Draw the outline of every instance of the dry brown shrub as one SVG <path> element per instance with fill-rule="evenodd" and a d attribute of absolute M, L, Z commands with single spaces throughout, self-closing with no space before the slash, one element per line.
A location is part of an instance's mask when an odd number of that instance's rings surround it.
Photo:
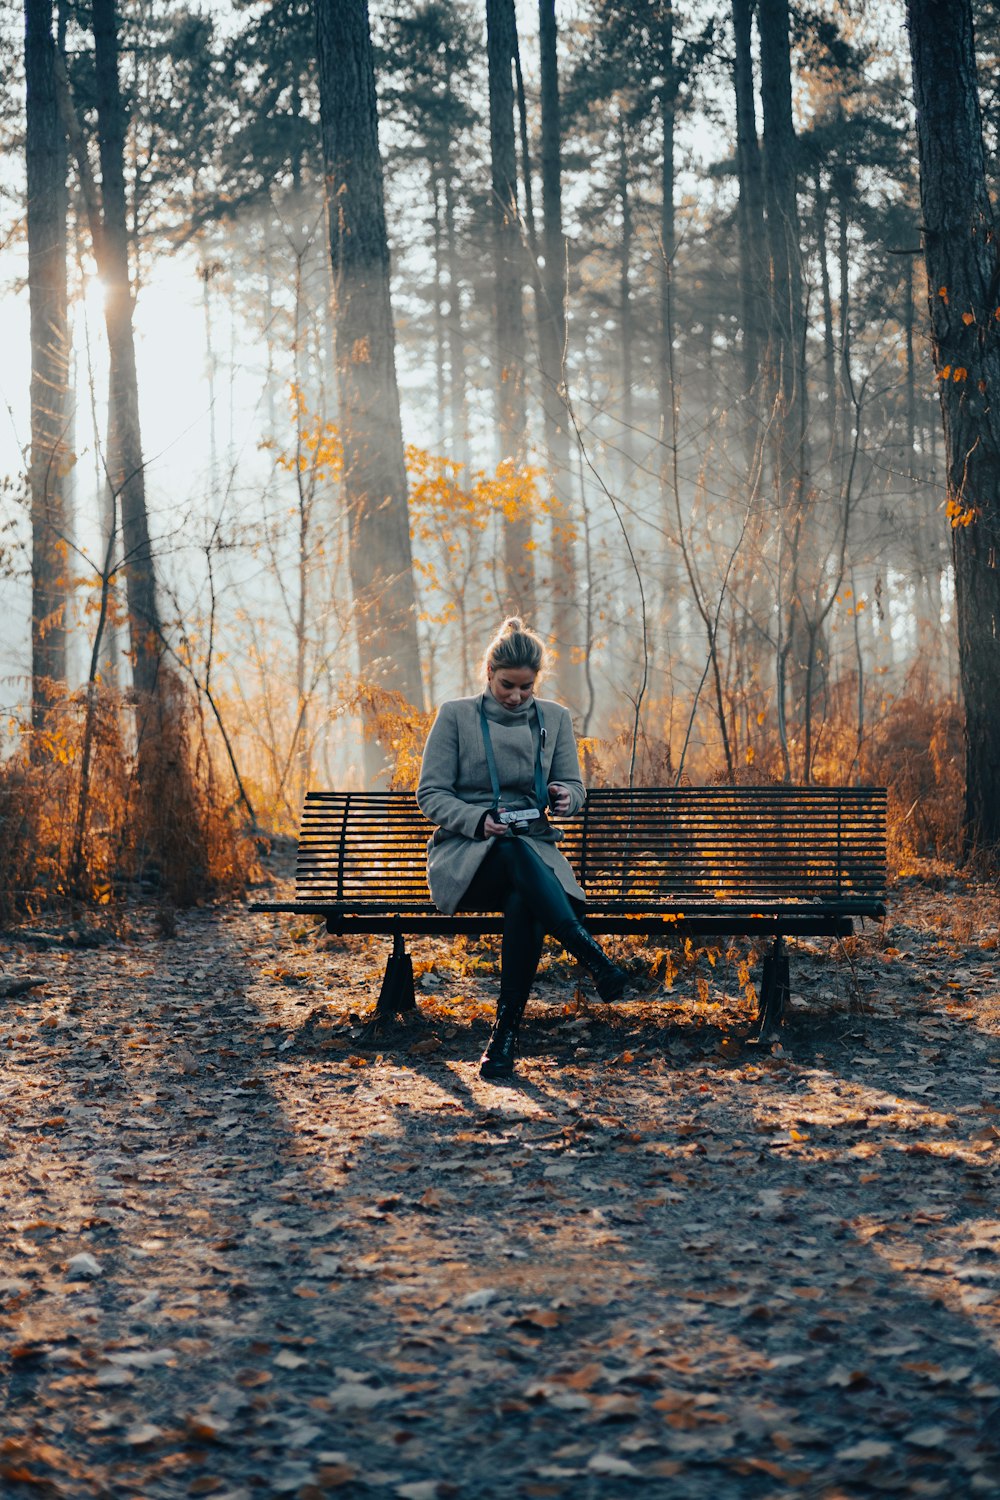
<path fill-rule="evenodd" d="M 149 716 L 137 715 L 143 738 L 139 746 L 134 794 L 135 816 L 133 823 L 136 867 L 148 885 L 180 907 L 190 905 L 204 897 L 243 892 L 256 864 L 254 841 L 241 823 L 229 776 L 220 776 L 206 728 L 190 695 L 175 678 L 166 676 Z"/>
<path fill-rule="evenodd" d="M 915 686 L 908 693 L 884 705 L 882 717 L 859 741 L 856 708 L 856 683 L 849 679 L 828 689 L 823 713 L 814 726 L 813 782 L 822 785 L 884 784 L 889 794 L 889 864 L 894 875 L 912 871 L 915 863 L 931 860 L 953 862 L 960 856 L 964 782 L 963 720 L 960 706 L 952 699 L 930 697 Z M 711 753 L 688 757 L 680 783 L 711 784 L 729 782 L 745 786 L 783 781 L 784 761 L 776 734 L 770 724 L 756 731 L 752 764 L 739 763 L 731 779 L 721 763 L 719 745 Z M 611 740 L 591 739 L 580 741 L 586 780 L 593 786 L 627 785 L 632 735 L 624 731 Z M 666 741 L 645 734 L 638 746 L 635 781 L 637 785 L 674 785 L 677 761 Z M 799 744 L 790 744 L 794 774 Z"/>
<path fill-rule="evenodd" d="M 0 921 L 8 922 L 20 916 L 77 904 L 109 908 L 138 887 L 176 905 L 188 905 L 202 898 L 242 892 L 256 869 L 257 846 L 239 816 L 227 778 L 219 776 L 210 744 L 189 697 L 172 683 L 164 696 L 165 714 L 134 719 L 119 693 L 104 686 L 96 690 L 90 703 L 91 753 L 80 861 L 73 860 L 81 791 L 82 755 L 88 707 L 84 693 L 71 695 L 60 704 L 44 734 L 23 730 L 16 751 L 0 764 Z M 137 748 L 133 722 L 142 730 Z"/>
<path fill-rule="evenodd" d="M 927 700 L 910 694 L 895 701 L 862 754 L 861 765 L 863 779 L 887 786 L 889 793 L 889 827 L 890 865 L 896 873 L 906 873 L 914 859 L 956 860 L 960 857 L 964 791 L 963 715 L 954 699 Z"/>
<path fill-rule="evenodd" d="M 611 739 L 587 738 L 578 742 L 585 780 L 593 787 L 628 786 L 632 755 L 632 732 L 624 728 Z M 637 742 L 632 780 L 635 786 L 672 786 L 677 778 L 670 745 L 666 739 L 642 731 Z"/>

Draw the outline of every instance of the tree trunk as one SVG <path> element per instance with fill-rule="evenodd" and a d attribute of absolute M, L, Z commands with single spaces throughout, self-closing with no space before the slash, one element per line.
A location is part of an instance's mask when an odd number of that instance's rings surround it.
<path fill-rule="evenodd" d="M 187 757 L 183 698 L 173 674 L 165 669 L 163 636 L 147 515 L 135 355 L 124 168 L 126 124 L 119 83 L 116 0 L 93 0 L 92 14 L 101 189 L 99 214 L 84 145 L 77 146 L 84 192 L 89 202 L 95 257 L 105 292 L 105 318 L 109 350 L 108 441 L 106 463 L 109 488 L 119 508 L 136 709 L 142 832 L 151 858 L 150 868 L 174 900 L 187 905 L 204 889 L 205 863 L 201 818 Z"/>
<path fill-rule="evenodd" d="M 676 249 L 676 229 L 674 199 L 675 177 L 674 150 L 675 146 L 676 74 L 673 57 L 674 18 L 672 5 L 667 4 L 662 10 L 657 38 L 660 52 L 660 72 L 663 80 L 659 92 L 660 119 L 662 135 L 659 288 L 660 310 L 660 346 L 658 362 L 661 438 L 664 443 L 662 468 L 665 477 L 669 473 L 668 450 L 672 439 L 675 384 L 671 343 L 673 332 L 673 296 Z M 664 482 L 664 491 L 670 487 Z"/>
<path fill-rule="evenodd" d="M 624 430 L 621 441 L 622 453 L 622 485 L 631 481 L 632 441 L 635 425 L 634 402 L 634 323 L 631 300 L 631 268 L 634 232 L 629 173 L 629 157 L 626 127 L 619 112 L 617 185 L 621 216 L 621 227 L 618 250 L 618 307 L 621 344 L 622 400 L 622 418 Z"/>
<path fill-rule="evenodd" d="M 830 196 L 823 188 L 821 168 L 816 166 L 814 182 L 815 210 L 815 229 L 820 276 L 820 286 L 823 327 L 823 375 L 822 382 L 825 399 L 824 413 L 828 435 L 828 468 L 832 473 L 837 430 L 837 407 L 838 389 L 836 375 L 836 359 L 832 297 L 827 236 Z"/>
<path fill-rule="evenodd" d="M 771 449 L 781 546 L 778 581 L 779 638 L 776 653 L 776 692 L 779 727 L 787 776 L 790 772 L 787 712 L 790 684 L 799 668 L 808 686 L 812 656 L 804 604 L 809 598 L 815 560 L 809 557 L 810 527 L 805 511 L 805 409 L 803 312 L 796 174 L 796 148 L 792 112 L 788 0 L 759 0 L 758 23 L 760 37 L 764 139 L 764 180 L 770 284 L 769 335 L 766 361 L 767 407 L 771 415 Z M 791 695 L 797 703 L 804 699 L 801 681 Z"/>
<path fill-rule="evenodd" d="M 840 465 L 839 480 L 841 491 L 845 488 L 850 467 L 853 444 L 853 429 L 857 414 L 854 408 L 854 395 L 851 362 L 849 222 L 849 204 L 854 188 L 853 175 L 847 167 L 836 172 L 834 186 L 838 200 L 838 273 L 840 292 L 839 320 L 840 356 L 840 386 L 839 403 L 841 430 L 840 435 Z"/>
<path fill-rule="evenodd" d="M 470 463 L 469 441 L 467 427 L 467 390 L 461 280 L 455 206 L 455 191 L 453 171 L 450 162 L 445 165 L 445 238 L 448 273 L 448 292 L 449 312 L 447 325 L 448 335 L 449 397 L 451 450 L 450 456 L 467 470 Z"/>
<path fill-rule="evenodd" d="M 914 349 L 914 306 L 913 265 L 911 257 L 906 255 L 902 293 L 903 299 L 903 318 L 905 353 L 905 389 L 907 464 L 909 473 L 915 476 L 917 472 L 916 451 L 916 395 Z"/>
<path fill-rule="evenodd" d="M 443 195 L 441 175 L 436 162 L 431 168 L 430 185 L 433 210 L 433 309 L 435 364 L 435 407 L 437 423 L 436 449 L 440 452 L 444 451 L 447 431 L 446 354 L 446 320 L 444 311 L 445 297 L 442 210 Z"/>
<path fill-rule="evenodd" d="M 733 77 L 736 109 L 737 163 L 739 181 L 740 293 L 743 339 L 744 388 L 748 397 L 757 384 L 765 338 L 762 302 L 766 280 L 766 270 L 762 251 L 764 244 L 764 208 L 761 161 L 757 130 L 751 40 L 753 0 L 733 0 L 732 8 L 735 46 Z"/>
<path fill-rule="evenodd" d="M 541 174 L 544 266 L 538 303 L 539 334 L 545 437 L 551 481 L 556 503 L 550 531 L 553 574 L 552 605 L 552 631 L 559 655 L 556 676 L 564 701 L 575 713 L 581 711 L 583 698 L 581 663 L 582 627 L 579 607 L 575 533 L 566 406 L 562 397 L 565 377 L 566 301 L 566 252 L 561 213 L 561 129 L 555 0 L 539 0 L 539 33 L 541 104 Z"/>
<path fill-rule="evenodd" d="M 66 682 L 66 602 L 67 473 L 73 458 L 66 443 L 69 426 L 69 349 L 67 299 L 67 151 L 65 130 L 59 113 L 51 0 L 25 0 L 27 223 L 31 353 L 31 446 L 30 477 L 32 539 L 31 697 L 33 729 L 43 729 L 60 685 Z"/>
<path fill-rule="evenodd" d="M 1000 428 L 1000 256 L 987 184 L 975 58 L 971 0 L 907 0 L 915 97 L 925 255 L 928 273 L 932 347 L 940 390 L 945 441 L 947 502 L 953 530 L 960 673 L 966 712 L 966 793 L 964 827 L 966 849 L 1000 850 L 1000 709 L 996 690 L 1000 677 Z"/>
<path fill-rule="evenodd" d="M 662 6 L 654 39 L 658 48 L 660 84 L 658 98 L 662 144 L 660 183 L 659 345 L 657 359 L 659 413 L 661 526 L 669 536 L 682 510 L 678 479 L 678 454 L 679 382 L 674 350 L 675 283 L 676 279 L 675 148 L 678 72 L 674 60 L 675 17 L 672 2 Z M 657 670 L 657 655 L 672 637 L 681 590 L 679 565 L 673 553 L 665 550 L 659 556 L 655 574 L 655 592 L 650 595 L 648 618 L 643 624 L 644 652 L 643 672 L 646 679 Z"/>
<path fill-rule="evenodd" d="M 318 0 L 316 13 L 322 131 L 334 287 L 339 408 L 343 450 L 343 493 L 348 515 L 349 557 L 362 676 L 368 684 L 399 691 L 410 704 L 423 705 L 409 528 L 406 475 L 395 361 L 395 338 L 390 296 L 390 261 L 386 229 L 374 75 L 367 0 Z"/>
<path fill-rule="evenodd" d="M 522 289 L 523 252 L 518 210 L 512 67 L 516 46 L 516 26 L 513 0 L 486 0 L 492 190 L 491 205 L 494 270 L 495 324 L 497 355 L 497 415 L 500 461 L 511 463 L 516 471 L 526 461 L 527 425 L 525 382 L 525 328 Z M 530 519 L 519 516 L 504 522 L 504 550 L 507 597 L 505 604 L 531 618 L 535 611 L 535 591 Z"/>
<path fill-rule="evenodd" d="M 106 326 L 109 349 L 109 428 L 105 466 L 112 505 L 105 557 L 103 611 L 106 607 L 119 505 L 135 696 L 140 837 L 150 857 L 146 872 L 157 876 L 165 893 L 180 904 L 190 903 L 203 891 L 205 871 L 204 828 L 188 761 L 183 697 L 172 674 L 162 669 L 164 644 L 156 596 L 155 566 L 149 542 L 135 364 L 124 173 L 125 121 L 118 80 L 118 42 L 115 0 L 93 0 L 94 74 L 102 181 L 99 194 L 62 57 L 56 59 L 56 76 L 63 123 L 76 158 L 98 272 L 104 285 Z M 83 784 L 77 828 L 73 883 L 79 894 L 86 894 L 86 789 Z M 95 650 L 91 673 L 88 721 L 93 708 Z"/>
<path fill-rule="evenodd" d="M 764 130 L 764 179 L 771 292 L 768 362 L 774 389 L 780 399 L 779 493 L 786 509 L 797 510 L 805 392 L 800 373 L 803 338 L 803 310 L 800 254 L 801 236 L 797 204 L 796 149 L 792 112 L 788 0 L 759 0 L 758 25 L 760 31 Z"/>
<path fill-rule="evenodd" d="M 451 457 L 467 470 L 470 462 L 467 422 L 466 378 L 460 262 L 456 211 L 455 169 L 452 154 L 452 143 L 449 137 L 442 167 L 444 194 L 444 221 L 445 253 L 448 271 L 448 344 Z M 452 89 L 450 54 L 446 54 L 446 93 L 450 98 Z"/>
<path fill-rule="evenodd" d="M 92 0 L 103 224 L 95 252 L 105 291 L 105 313 L 110 357 L 107 461 L 108 479 L 120 507 L 127 598 L 131 629 L 133 679 L 139 695 L 156 693 L 162 649 L 162 635 L 146 506 L 133 327 L 133 307 L 129 274 L 127 220 L 124 178 L 125 122 L 119 84 L 116 0 Z"/>

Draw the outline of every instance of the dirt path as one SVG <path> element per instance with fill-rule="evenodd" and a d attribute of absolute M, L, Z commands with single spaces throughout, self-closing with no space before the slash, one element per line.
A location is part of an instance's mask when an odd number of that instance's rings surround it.
<path fill-rule="evenodd" d="M 350 1017 L 369 1009 L 380 944 L 326 945 L 278 920 L 231 909 L 194 911 L 165 939 L 141 916 L 130 939 L 92 950 L 10 949 L 0 985 L 40 981 L 0 1006 L 0 1182 L 6 1227 L 0 1271 L 1 1491 L 12 1496 L 315 1496 L 602 1497 L 645 1493 L 689 1498 L 1000 1494 L 1000 982 L 995 898 L 914 888 L 899 893 L 890 930 L 859 954 L 860 1012 L 849 965 L 799 950 L 791 969 L 799 1004 L 775 1054 L 749 1057 L 737 1043 L 748 1016 L 730 963 L 703 964 L 655 1003 L 611 1008 L 579 1004 L 570 971 L 554 964 L 530 1013 L 520 1087 L 485 1085 L 476 1072 L 495 983 L 477 950 L 417 945 L 428 973 L 420 1018 L 365 1055 Z"/>

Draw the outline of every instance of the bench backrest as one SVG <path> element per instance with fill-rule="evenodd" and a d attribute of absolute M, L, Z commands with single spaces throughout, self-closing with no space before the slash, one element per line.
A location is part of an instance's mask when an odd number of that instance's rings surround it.
<path fill-rule="evenodd" d="M 624 900 L 651 897 L 694 899 L 842 900 L 856 895 L 882 897 L 886 881 L 886 791 L 879 788 L 810 787 L 770 785 L 665 788 L 597 789 L 591 792 L 580 816 L 569 825 L 563 847 L 591 900 Z"/>
<path fill-rule="evenodd" d="M 426 904 L 430 899 L 426 877 L 426 847 L 433 828 L 418 810 L 412 793 L 377 792 L 373 793 L 309 792 L 305 799 L 296 868 L 296 896 L 299 901 L 333 902 L 370 901 Z"/>
<path fill-rule="evenodd" d="M 608 789 L 592 790 L 581 813 L 564 823 L 563 847 L 591 900 L 602 905 L 695 900 L 740 900 L 849 901 L 853 897 L 881 898 L 886 882 L 886 793 L 884 788 L 765 786 Z M 432 829 L 417 808 L 411 793 L 308 793 L 306 798 L 297 864 L 297 898 L 303 902 L 427 904 L 426 841 Z"/>

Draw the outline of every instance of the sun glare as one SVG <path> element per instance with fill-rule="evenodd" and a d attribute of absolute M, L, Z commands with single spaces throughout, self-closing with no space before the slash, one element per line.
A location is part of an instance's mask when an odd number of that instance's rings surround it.
<path fill-rule="evenodd" d="M 83 299 L 85 315 L 93 337 L 94 329 L 102 329 L 105 310 L 105 302 L 107 289 L 103 279 L 95 276 L 87 281 Z"/>

